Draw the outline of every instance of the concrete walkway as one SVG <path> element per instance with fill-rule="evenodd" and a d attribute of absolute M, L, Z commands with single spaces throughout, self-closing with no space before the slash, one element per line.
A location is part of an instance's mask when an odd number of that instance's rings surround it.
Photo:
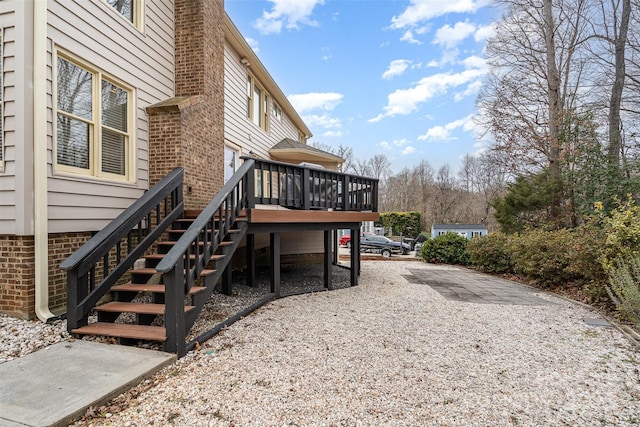
<path fill-rule="evenodd" d="M 91 406 L 98 406 L 118 395 L 150 376 L 163 367 L 175 361 L 175 355 L 132 347 L 105 344 L 87 341 L 77 340 L 71 342 L 65 341 L 14 360 L 0 364 L 0 427 L 25 426 L 65 426 L 71 421 L 81 416 Z"/>

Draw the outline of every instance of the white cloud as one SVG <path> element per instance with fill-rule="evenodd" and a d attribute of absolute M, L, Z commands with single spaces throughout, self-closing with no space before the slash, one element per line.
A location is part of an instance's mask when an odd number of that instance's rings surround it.
<path fill-rule="evenodd" d="M 289 95 L 288 98 L 296 110 L 300 113 L 316 109 L 333 110 L 337 105 L 341 103 L 343 96 L 342 94 L 328 92 L 326 93 L 317 93 L 297 94 Z"/>
<path fill-rule="evenodd" d="M 259 46 L 258 41 L 252 38 L 245 38 L 246 41 L 249 45 L 252 50 L 256 53 L 260 52 L 259 51 Z"/>
<path fill-rule="evenodd" d="M 461 62 L 465 67 L 467 69 L 486 69 L 487 65 L 485 59 L 474 55 L 472 55 L 462 60 Z"/>
<path fill-rule="evenodd" d="M 316 5 L 323 5 L 326 0 L 269 0 L 273 5 L 271 11 L 263 11 L 263 15 L 254 22 L 254 26 L 261 34 L 280 33 L 283 28 L 288 29 L 299 29 L 301 25 L 314 26 L 318 26 L 317 22 L 311 19 L 310 17 Z"/>
<path fill-rule="evenodd" d="M 476 30 L 476 25 L 467 21 L 463 22 L 458 22 L 452 27 L 447 24 L 437 30 L 434 39 L 433 43 L 443 46 L 449 49 L 453 48 L 466 38 L 473 34 Z"/>
<path fill-rule="evenodd" d="M 435 126 L 427 130 L 425 134 L 419 136 L 417 140 L 436 141 L 447 141 L 457 139 L 451 135 L 451 132 L 459 128 L 462 128 L 467 131 L 473 129 L 467 125 L 472 122 L 473 116 L 472 114 L 461 119 L 456 120 L 447 124 L 443 126 Z"/>
<path fill-rule="evenodd" d="M 391 24 L 391 28 L 396 29 L 401 29 L 414 27 L 418 24 L 449 13 L 472 13 L 489 4 L 491 0 L 411 0 L 409 5 L 400 15 L 392 17 Z"/>
<path fill-rule="evenodd" d="M 344 136 L 342 131 L 327 131 L 322 134 L 323 137 L 328 138 L 336 138 Z"/>
<path fill-rule="evenodd" d="M 411 30 L 408 30 L 401 36 L 400 40 L 402 41 L 406 41 L 413 44 L 422 44 L 420 41 L 414 38 L 413 33 Z"/>
<path fill-rule="evenodd" d="M 470 96 L 476 95 L 479 93 L 483 83 L 479 80 L 476 80 L 468 85 L 464 91 L 456 93 L 454 96 L 454 100 L 457 102 L 461 100 Z"/>
<path fill-rule="evenodd" d="M 474 36 L 475 41 L 483 41 L 495 35 L 495 31 L 496 31 L 494 23 L 489 25 L 481 27 L 478 28 Z"/>
<path fill-rule="evenodd" d="M 410 141 L 405 138 L 401 139 L 397 139 L 390 142 L 385 140 L 382 141 L 377 145 L 386 150 L 390 150 L 397 149 L 393 147 L 402 147 L 406 146 L 412 142 Z"/>
<path fill-rule="evenodd" d="M 387 70 L 383 73 L 382 78 L 385 79 L 390 79 L 395 76 L 401 75 L 408 67 L 412 62 L 408 60 L 399 59 L 401 60 L 393 60 L 390 64 Z"/>
<path fill-rule="evenodd" d="M 426 102 L 435 96 L 444 93 L 449 89 L 469 84 L 483 76 L 487 71 L 479 69 L 470 69 L 456 74 L 448 73 L 442 73 L 431 75 L 420 80 L 414 87 L 407 89 L 400 89 L 388 95 L 388 104 L 384 107 L 384 111 L 377 116 L 369 120 L 369 122 L 378 122 L 384 118 L 399 115 L 406 115 L 412 113 L 417 109 L 419 104 Z"/>
<path fill-rule="evenodd" d="M 449 64 L 456 64 L 459 53 L 460 53 L 458 49 L 445 49 L 442 53 L 440 60 L 433 60 L 429 62 L 428 67 L 443 67 Z"/>
<path fill-rule="evenodd" d="M 411 146 L 407 146 L 401 151 L 401 155 L 408 155 L 413 153 L 417 150 L 415 148 Z"/>
<path fill-rule="evenodd" d="M 307 115 L 303 117 L 305 123 L 310 126 L 318 126 L 329 129 L 334 128 L 341 128 L 342 126 L 340 119 L 333 117 L 329 116 L 325 114 L 323 115 Z"/>

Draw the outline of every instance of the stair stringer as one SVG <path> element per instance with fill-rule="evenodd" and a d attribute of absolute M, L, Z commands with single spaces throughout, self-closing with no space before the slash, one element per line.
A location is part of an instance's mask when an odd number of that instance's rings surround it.
<path fill-rule="evenodd" d="M 242 239 L 245 236 L 248 229 L 248 224 L 244 221 L 237 221 L 234 228 L 235 232 L 227 234 L 226 238 L 234 244 L 222 248 L 224 257 L 215 261 L 216 268 L 214 273 L 202 278 L 205 289 L 193 296 L 192 304 L 196 307 L 188 312 L 185 321 L 185 336 L 187 336 L 201 312 L 205 304 L 213 292 L 216 285 L 222 276 L 225 270 L 232 261 L 233 255 L 239 246 Z"/>

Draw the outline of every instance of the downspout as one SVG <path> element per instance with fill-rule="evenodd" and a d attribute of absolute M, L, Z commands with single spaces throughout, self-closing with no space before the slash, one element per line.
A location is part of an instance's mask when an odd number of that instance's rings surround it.
<path fill-rule="evenodd" d="M 46 0 L 34 0 L 33 6 L 33 137 L 34 155 L 33 159 L 34 189 L 34 258 L 35 280 L 35 313 L 40 320 L 44 322 L 55 316 L 49 311 L 48 260 L 48 221 L 47 156 L 47 106 L 46 102 L 47 30 L 47 5 Z"/>

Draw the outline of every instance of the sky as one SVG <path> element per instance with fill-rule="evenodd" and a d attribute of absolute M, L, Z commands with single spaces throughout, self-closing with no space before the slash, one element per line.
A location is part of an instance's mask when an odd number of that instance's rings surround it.
<path fill-rule="evenodd" d="M 488 70 L 482 55 L 487 38 L 493 34 L 493 21 L 498 15 L 490 0 L 225 0 L 225 10 L 314 135 L 310 140 L 337 148 L 340 144 L 352 148 L 355 159 L 368 159 L 377 154 L 386 154 L 394 174 L 406 167 L 411 168 L 426 159 L 435 169 L 447 164 L 456 172 L 464 155 L 481 153 L 490 143 L 473 121 L 475 100 Z"/>

